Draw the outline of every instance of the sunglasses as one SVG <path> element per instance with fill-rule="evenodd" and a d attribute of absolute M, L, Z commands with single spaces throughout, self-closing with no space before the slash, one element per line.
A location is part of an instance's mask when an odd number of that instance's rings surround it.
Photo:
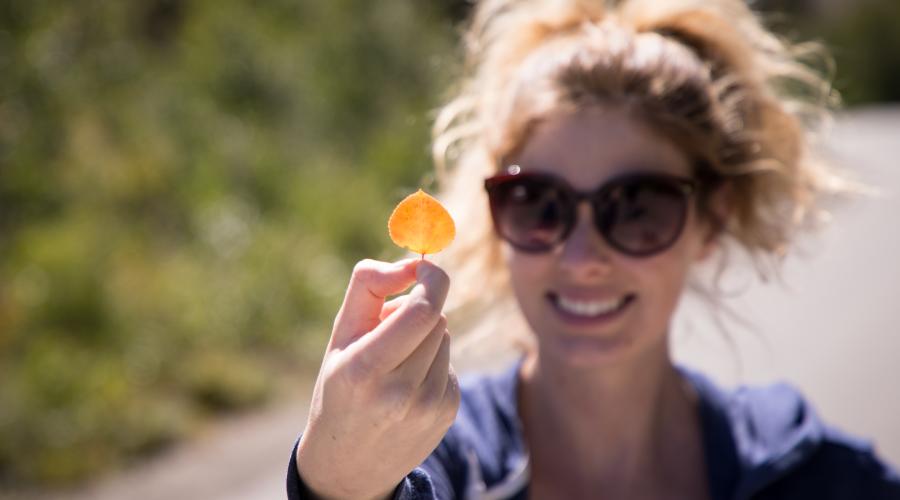
<path fill-rule="evenodd" d="M 564 180 L 551 174 L 522 172 L 519 166 L 513 165 L 503 173 L 486 179 L 484 185 L 489 197 L 491 212 L 495 229 L 499 236 L 520 251 L 531 253 L 547 252 L 567 239 L 575 225 L 578 205 L 584 200 L 590 203 L 596 230 L 611 247 L 626 255 L 634 257 L 646 257 L 665 251 L 677 241 L 685 225 L 691 196 L 697 189 L 697 182 L 692 179 L 659 173 L 641 172 L 627 174 L 614 178 L 592 191 L 586 192 L 575 190 Z"/>

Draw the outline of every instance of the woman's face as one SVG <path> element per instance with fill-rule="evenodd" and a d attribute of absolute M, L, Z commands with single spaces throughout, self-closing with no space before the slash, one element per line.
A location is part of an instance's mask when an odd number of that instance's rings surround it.
<path fill-rule="evenodd" d="M 611 248 L 594 227 L 590 206 L 583 202 L 577 208 L 577 222 L 566 240 L 546 253 L 524 253 L 504 244 L 513 289 L 523 314 L 535 334 L 541 358 L 552 358 L 559 362 L 579 365 L 616 362 L 640 357 L 643 352 L 665 352 L 668 325 L 681 295 L 691 264 L 708 254 L 713 245 L 709 230 L 699 221 L 692 197 L 686 223 L 679 239 L 665 251 L 648 257 L 630 257 Z M 523 171 L 550 173 L 562 178 L 578 191 L 592 191 L 612 177 L 635 170 L 646 170 L 688 177 L 692 171 L 687 158 L 675 145 L 620 109 L 608 107 L 592 106 L 573 113 L 554 115 L 536 125 L 515 161 Z"/>

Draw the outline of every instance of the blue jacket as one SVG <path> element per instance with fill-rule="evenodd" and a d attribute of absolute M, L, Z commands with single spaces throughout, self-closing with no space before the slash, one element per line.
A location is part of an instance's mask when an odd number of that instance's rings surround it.
<path fill-rule="evenodd" d="M 713 500 L 813 499 L 818 500 L 900 500 L 900 476 L 877 458 L 869 445 L 825 426 L 796 390 L 783 384 L 754 388 L 743 387 L 732 391 L 722 390 L 706 377 L 690 370 L 682 370 L 699 395 L 704 449 L 707 464 L 709 490 Z M 498 375 L 463 378 L 461 406 L 455 422 L 433 453 L 404 479 L 395 492 L 395 499 L 527 499 L 528 462 L 518 422 L 516 403 L 518 363 Z M 287 487 L 289 500 L 311 498 L 296 472 L 296 442 L 288 470 Z"/>

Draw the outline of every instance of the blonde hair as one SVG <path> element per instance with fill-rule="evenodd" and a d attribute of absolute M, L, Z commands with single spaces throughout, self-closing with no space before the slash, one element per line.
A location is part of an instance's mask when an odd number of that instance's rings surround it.
<path fill-rule="evenodd" d="M 482 180 L 497 171 L 525 140 L 532 125 L 553 111 L 599 103 L 622 105 L 680 144 L 699 167 L 695 174 L 712 188 L 726 181 L 730 187 L 730 213 L 721 223 L 722 233 L 749 254 L 763 280 L 775 273 L 797 230 L 812 227 L 826 215 L 820 203 L 824 195 L 845 191 L 852 185 L 811 153 L 810 142 L 819 125 L 826 121 L 836 96 L 822 70 L 830 68 L 814 46 L 788 44 L 767 31 L 754 13 L 739 0 L 635 0 L 619 2 L 577 0 L 483 0 L 477 4 L 464 39 L 466 50 L 465 75 L 455 97 L 439 112 L 434 127 L 433 154 L 442 197 L 461 228 L 456 242 L 439 259 L 456 281 L 449 305 L 453 309 L 482 313 L 511 297 L 499 241 L 493 232 Z"/>

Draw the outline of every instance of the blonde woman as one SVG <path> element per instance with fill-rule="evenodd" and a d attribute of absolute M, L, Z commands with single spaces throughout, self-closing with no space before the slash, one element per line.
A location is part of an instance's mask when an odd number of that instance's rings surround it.
<path fill-rule="evenodd" d="M 763 273 L 773 273 L 795 234 L 816 220 L 822 198 L 849 186 L 810 153 L 808 135 L 832 93 L 813 71 L 796 62 L 796 51 L 767 32 L 740 0 L 578 1 L 485 0 L 478 3 L 466 36 L 468 75 L 435 124 L 435 154 L 446 201 L 457 218 L 459 237 L 439 265 L 411 260 L 389 263 L 363 261 L 355 268 L 316 383 L 309 423 L 294 449 L 288 475 L 289 498 L 351 498 L 844 499 L 899 499 L 900 478 L 865 446 L 828 428 L 795 390 L 783 385 L 725 391 L 697 372 L 673 364 L 668 347 L 670 323 L 678 302 L 698 266 L 725 266 L 723 242 L 748 251 Z M 445 300 L 450 289 L 455 309 L 491 313 L 511 295 L 526 326 L 500 321 L 496 334 L 513 334 L 522 350 L 521 358 L 500 375 L 476 377 L 459 384 L 450 366 Z M 409 294 L 384 302 L 414 284 Z"/>

